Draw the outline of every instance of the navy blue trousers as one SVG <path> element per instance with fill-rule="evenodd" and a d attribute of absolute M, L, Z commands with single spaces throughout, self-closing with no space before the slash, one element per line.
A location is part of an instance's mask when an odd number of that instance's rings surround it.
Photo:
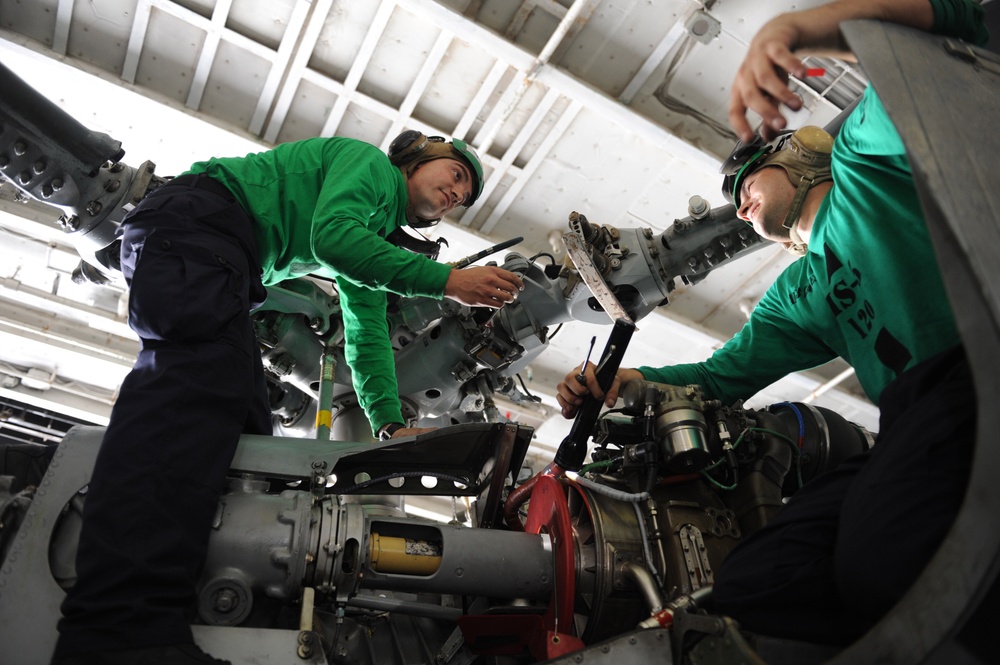
<path fill-rule="evenodd" d="M 849 644 L 873 626 L 907 591 L 941 543 L 960 508 L 967 485 L 975 441 L 976 400 L 969 366 L 961 347 L 934 357 L 902 374 L 882 392 L 880 430 L 873 450 L 850 458 L 800 489 L 769 525 L 749 537 L 728 556 L 718 572 L 712 596 L 717 610 L 738 620 L 744 628 L 765 635 L 832 644 Z"/>
<path fill-rule="evenodd" d="M 144 199 L 123 224 L 121 257 L 123 272 L 130 285 L 129 324 L 142 340 L 138 360 L 123 384 L 99 452 L 87 494 L 76 566 L 78 579 L 63 604 L 55 657 L 99 651 L 192 642 L 188 611 L 193 605 L 195 589 L 224 481 L 241 433 L 272 433 L 261 359 L 248 312 L 265 298 L 252 220 L 233 197 L 203 177 L 190 184 L 168 184 Z"/>

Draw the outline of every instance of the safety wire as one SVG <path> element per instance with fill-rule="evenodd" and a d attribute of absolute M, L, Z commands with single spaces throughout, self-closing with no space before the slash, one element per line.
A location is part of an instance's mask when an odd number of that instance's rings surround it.
<path fill-rule="evenodd" d="M 575 482 L 585 487 L 614 499 L 631 503 L 635 512 L 646 564 L 646 568 L 653 576 L 660 589 L 664 589 L 663 581 L 659 570 L 654 563 L 644 516 L 639 504 L 649 499 L 652 486 L 655 481 L 655 468 L 651 469 L 651 477 L 646 491 L 639 493 L 627 493 L 597 483 L 584 478 L 584 474 L 600 469 L 604 469 L 620 462 L 620 457 L 591 463 L 581 468 Z"/>
<path fill-rule="evenodd" d="M 773 436 L 789 444 L 793 452 L 794 462 L 797 477 L 798 487 L 802 487 L 803 483 L 802 476 L 800 451 L 797 445 L 786 435 L 776 431 L 764 428 L 748 427 L 742 431 L 731 447 L 735 450 L 750 432 L 757 432 Z M 734 480 L 733 485 L 726 485 L 713 478 L 708 472 L 724 463 L 727 459 L 721 458 L 701 470 L 701 473 L 708 482 L 719 489 L 729 491 L 736 489 L 738 482 Z"/>

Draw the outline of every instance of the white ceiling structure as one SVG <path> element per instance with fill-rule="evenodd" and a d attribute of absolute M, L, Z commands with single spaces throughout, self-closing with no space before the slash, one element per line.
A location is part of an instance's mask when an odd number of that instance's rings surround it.
<path fill-rule="evenodd" d="M 171 176 L 212 155 L 236 155 L 311 136 L 347 135 L 385 148 L 402 129 L 466 138 L 485 159 L 485 193 L 471 209 L 461 209 L 434 232 L 450 239 L 450 260 L 515 236 L 525 237 L 514 250 L 529 256 L 539 252 L 563 253 L 557 242 L 571 211 L 581 211 L 594 223 L 649 228 L 658 234 L 687 213 L 688 198 L 701 194 L 713 207 L 722 205 L 717 165 L 734 144 L 725 122 L 729 84 L 753 34 L 770 15 L 819 2 L 759 3 L 749 0 L 49 0 L 0 0 L 0 60 L 85 125 L 122 141 L 130 166 L 153 160 L 158 174 Z M 15 203 L 6 195 L 0 203 L 0 395 L 97 423 L 105 423 L 114 397 L 139 345 L 124 321 L 121 290 L 78 286 L 68 279 L 78 260 L 54 223 L 57 213 Z M 775 247 L 755 252 L 691 287 L 679 284 L 668 305 L 642 320 L 624 361 L 627 366 L 699 361 L 732 335 L 790 257 Z M 574 322 L 564 326 L 524 379 L 544 401 L 537 411 L 517 413 L 537 429 L 536 443 L 547 449 L 558 444 L 569 427 L 552 406 L 556 381 L 584 358 L 592 334 L 603 340 L 611 328 Z M 750 402 L 757 406 L 780 401 L 812 401 L 876 431 L 878 411 L 863 396 L 845 364 L 839 362 L 780 381 Z M 806 106 L 790 123 L 826 125 L 864 86 L 863 76 L 839 62 L 823 60 L 826 75 L 799 88 Z"/>

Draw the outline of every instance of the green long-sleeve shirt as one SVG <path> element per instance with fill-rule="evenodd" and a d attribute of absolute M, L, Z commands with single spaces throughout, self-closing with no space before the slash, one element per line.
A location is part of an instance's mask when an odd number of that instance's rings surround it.
<path fill-rule="evenodd" d="M 645 379 L 675 385 L 700 384 L 708 397 L 730 402 L 749 397 L 791 372 L 811 368 L 840 356 L 853 366 L 868 397 L 877 405 L 883 389 L 903 371 L 960 342 L 920 205 L 903 144 L 874 90 L 870 88 L 837 134 L 832 159 L 833 186 L 823 201 L 813 223 L 808 253 L 787 268 L 767 291 L 742 330 L 704 362 L 666 367 L 639 367 Z M 965 0 L 933 0 L 935 15 L 934 32 L 958 36 L 977 43 L 985 42 L 982 8 Z"/>
<path fill-rule="evenodd" d="M 347 138 L 315 138 L 276 146 L 271 150 L 238 158 L 218 158 L 192 165 L 190 173 L 205 173 L 228 187 L 255 221 L 264 285 L 311 274 L 335 278 L 340 293 L 345 335 L 345 357 L 351 369 L 355 390 L 374 430 L 389 422 L 402 422 L 393 355 L 386 322 L 386 290 L 405 296 L 441 297 L 451 268 L 393 246 L 384 237 L 406 223 L 407 190 L 403 175 L 376 146 Z"/>

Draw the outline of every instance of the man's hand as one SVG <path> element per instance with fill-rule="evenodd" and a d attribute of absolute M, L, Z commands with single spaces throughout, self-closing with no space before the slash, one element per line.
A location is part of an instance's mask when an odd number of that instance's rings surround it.
<path fill-rule="evenodd" d="M 807 10 L 782 14 L 765 23 L 752 40 L 732 86 L 728 118 L 731 126 L 742 141 L 749 141 L 754 135 L 745 116 L 751 110 L 763 119 L 760 132 L 764 140 L 772 140 L 787 124 L 780 110 L 781 104 L 796 111 L 802 108 L 802 101 L 788 87 L 789 76 L 803 78 L 808 71 L 796 53 L 848 59 L 853 59 L 840 35 L 839 28 L 842 21 L 858 19 L 874 19 L 906 25 L 924 30 L 931 30 L 935 14 L 929 0 L 838 0 Z"/>
<path fill-rule="evenodd" d="M 788 87 L 789 75 L 804 77 L 806 68 L 800 59 L 793 54 L 793 50 L 799 45 L 800 37 L 793 14 L 782 14 L 765 24 L 751 41 L 747 54 L 738 70 L 731 89 L 729 112 L 729 123 L 740 139 L 746 142 L 751 140 L 754 133 L 746 118 L 748 110 L 757 113 L 764 120 L 759 130 L 763 138 L 770 141 L 786 126 L 786 121 L 779 108 L 783 104 L 793 110 L 800 110 L 803 101 Z"/>
<path fill-rule="evenodd" d="M 445 296 L 467 306 L 484 306 L 494 308 L 499 308 L 515 299 L 524 286 L 522 279 L 515 273 L 493 266 L 479 266 L 456 270 L 452 269 L 443 292 Z"/>
<path fill-rule="evenodd" d="M 633 379 L 643 379 L 642 375 L 637 369 L 620 368 L 606 394 L 601 389 L 595 374 L 596 364 L 588 362 L 584 370 L 583 375 L 585 382 L 581 383 L 578 378 L 581 372 L 575 370 L 567 374 L 557 387 L 557 401 L 560 406 L 563 417 L 569 419 L 575 417 L 577 411 L 586 396 L 592 394 L 599 399 L 603 399 L 607 407 L 613 407 L 618 399 L 620 389 L 623 384 Z"/>
<path fill-rule="evenodd" d="M 395 431 L 390 438 L 390 440 L 400 438 L 414 436 L 436 430 L 438 428 L 432 427 L 414 427 L 410 428 L 401 428 Z"/>

